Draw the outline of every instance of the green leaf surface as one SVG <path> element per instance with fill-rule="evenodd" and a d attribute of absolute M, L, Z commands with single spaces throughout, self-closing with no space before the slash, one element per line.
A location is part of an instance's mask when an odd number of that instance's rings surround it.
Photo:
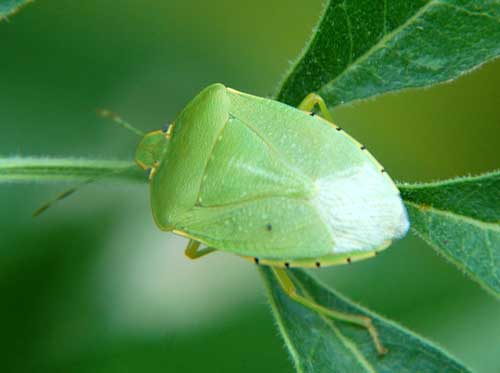
<path fill-rule="evenodd" d="M 438 347 L 396 324 L 367 310 L 320 284 L 302 270 L 294 269 L 288 271 L 297 289 L 301 294 L 314 300 L 325 307 L 350 313 L 362 314 L 371 318 L 380 335 L 381 341 L 389 351 L 385 356 L 381 357 L 376 353 L 373 343 L 366 329 L 348 323 L 336 321 L 323 317 L 294 301 L 282 290 L 269 267 L 260 267 L 260 271 L 268 291 L 274 316 L 288 348 L 291 353 L 297 372 L 399 372 L 469 372 L 467 368 Z"/>
<path fill-rule="evenodd" d="M 37 158 L 33 157 L 25 158 L 14 157 L 10 158 L 0 158 L 0 183 L 26 182 L 33 183 L 40 182 L 85 181 L 96 178 L 117 179 L 147 181 L 145 175 L 133 162 L 127 161 L 99 160 L 68 158 Z"/>
<path fill-rule="evenodd" d="M 0 21 L 15 13 L 23 6 L 33 1 L 34 0 L 0 0 Z"/>
<path fill-rule="evenodd" d="M 404 184 L 399 186 L 410 216 L 412 229 L 430 245 L 487 289 L 496 295 L 500 297 L 500 170 L 475 177 L 466 177 L 433 183 L 419 184 Z"/>
<path fill-rule="evenodd" d="M 332 0 L 327 3 L 322 16 L 309 43 L 286 77 L 277 96 L 278 100 L 296 106 L 308 93 L 315 92 L 321 95 L 331 107 L 393 91 L 414 87 L 423 87 L 450 80 L 500 55 L 500 1 L 496 0 Z"/>

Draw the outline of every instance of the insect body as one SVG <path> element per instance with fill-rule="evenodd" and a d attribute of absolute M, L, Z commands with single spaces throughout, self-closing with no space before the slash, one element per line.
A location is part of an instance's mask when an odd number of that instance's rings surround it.
<path fill-rule="evenodd" d="M 404 236 L 409 226 L 407 215 L 398 190 L 383 168 L 364 147 L 331 122 L 308 112 L 318 103 L 325 118 L 331 119 L 326 107 L 318 96 L 309 95 L 297 109 L 275 101 L 242 93 L 216 83 L 206 88 L 191 101 L 168 128 L 147 133 L 137 148 L 136 161 L 141 167 L 150 171 L 151 204 L 155 222 L 163 231 L 171 231 L 190 239 L 186 253 L 191 259 L 216 250 L 230 252 L 248 258 L 259 264 L 270 265 L 284 289 L 295 299 L 304 304 L 302 297 L 298 296 L 283 267 L 320 267 L 366 258 L 387 247 L 393 240 Z M 319 312 L 368 327 L 380 354 L 383 349 L 368 319 L 327 310 L 316 304 L 305 304 Z M 204 244 L 209 247 L 198 251 L 200 244 Z"/>

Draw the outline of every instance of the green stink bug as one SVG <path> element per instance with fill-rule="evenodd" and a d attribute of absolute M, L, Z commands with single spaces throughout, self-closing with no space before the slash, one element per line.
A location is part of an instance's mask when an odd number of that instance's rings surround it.
<path fill-rule="evenodd" d="M 242 93 L 217 83 L 206 88 L 194 98 L 167 128 L 145 134 L 137 149 L 136 163 L 149 172 L 151 205 L 154 219 L 159 228 L 189 238 L 186 255 L 193 259 L 217 250 L 230 252 L 271 267 L 283 289 L 296 301 L 324 315 L 363 326 L 368 329 L 380 354 L 385 351 L 369 318 L 326 309 L 297 293 L 285 270 L 290 267 L 318 267 L 350 262 L 372 256 L 406 234 L 409 224 L 406 211 L 398 190 L 384 169 L 364 147 L 331 122 L 331 116 L 322 99 L 314 94 L 308 95 L 297 109 L 275 101 Z M 310 112 L 317 104 L 324 118 Z M 200 244 L 208 246 L 199 251 Z"/>

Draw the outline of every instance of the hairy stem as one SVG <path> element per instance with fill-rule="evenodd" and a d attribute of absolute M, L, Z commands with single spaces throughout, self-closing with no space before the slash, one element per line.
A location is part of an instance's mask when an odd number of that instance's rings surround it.
<path fill-rule="evenodd" d="M 100 178 L 131 181 L 148 181 L 143 172 L 130 161 L 104 160 L 69 158 L 21 158 L 13 157 L 11 158 L 0 158 L 0 183 L 40 183 L 68 181 L 84 181 L 90 179 Z"/>

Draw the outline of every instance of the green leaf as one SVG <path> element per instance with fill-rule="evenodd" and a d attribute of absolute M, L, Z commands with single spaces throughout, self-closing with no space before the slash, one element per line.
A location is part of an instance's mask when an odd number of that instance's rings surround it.
<path fill-rule="evenodd" d="M 296 106 L 308 93 L 315 92 L 322 96 L 331 107 L 393 91 L 414 87 L 423 87 L 453 79 L 495 57 L 500 54 L 500 2 L 496 0 L 330 0 L 309 43 L 286 77 L 277 96 L 278 100 Z"/>
<path fill-rule="evenodd" d="M 412 229 L 421 237 L 440 253 L 468 274 L 485 288 L 500 297 L 500 170 L 490 173 L 475 177 L 467 177 L 427 184 L 404 184 L 399 186 L 410 216 Z"/>
<path fill-rule="evenodd" d="M 21 7 L 33 1 L 34 0 L 0 0 L 0 21 L 17 12 Z"/>
<path fill-rule="evenodd" d="M 139 180 L 146 181 L 147 179 L 144 174 L 133 162 L 127 161 L 97 160 L 69 158 L 64 159 L 60 158 L 33 158 L 35 157 L 23 158 L 14 157 L 10 158 L 0 158 L 0 183 L 25 182 L 50 182 L 73 181 L 86 181 L 97 178 L 132 180 Z"/>
<path fill-rule="evenodd" d="M 297 289 L 303 295 L 313 299 L 322 306 L 350 313 L 362 314 L 371 318 L 379 333 L 382 342 L 389 351 L 383 358 L 377 355 L 372 341 L 366 329 L 354 325 L 325 318 L 294 301 L 282 290 L 271 270 L 266 267 L 260 267 L 260 271 L 268 291 L 272 309 L 279 328 L 284 338 L 298 372 L 421 372 L 469 372 L 467 368 L 438 347 L 396 324 L 367 310 L 320 284 L 302 270 L 294 269 L 288 271 Z"/>

